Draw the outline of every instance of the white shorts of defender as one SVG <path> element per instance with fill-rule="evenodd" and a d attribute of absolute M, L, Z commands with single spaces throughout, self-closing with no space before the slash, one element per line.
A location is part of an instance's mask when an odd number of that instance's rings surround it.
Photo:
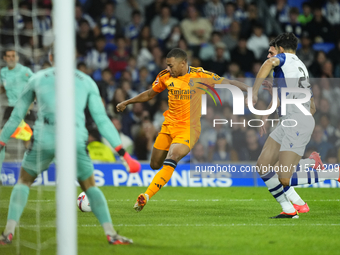
<path fill-rule="evenodd" d="M 289 116 L 282 118 L 281 121 L 270 135 L 271 138 L 281 145 L 280 151 L 291 151 L 296 153 L 301 156 L 303 156 L 306 146 L 310 140 L 313 131 L 315 126 L 315 121 L 313 115 L 306 115 L 298 113 L 297 114 L 293 114 Z"/>

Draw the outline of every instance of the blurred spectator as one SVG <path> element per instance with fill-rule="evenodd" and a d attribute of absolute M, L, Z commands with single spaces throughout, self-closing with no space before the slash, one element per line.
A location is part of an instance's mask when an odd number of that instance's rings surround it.
<path fill-rule="evenodd" d="M 335 77 L 333 75 L 333 65 L 331 61 L 330 60 L 326 60 L 323 64 L 322 66 L 322 70 L 321 77 L 327 78 L 331 78 Z"/>
<path fill-rule="evenodd" d="M 171 17 L 171 14 L 170 7 L 166 5 L 162 5 L 161 11 L 160 15 L 155 16 L 152 21 L 151 24 L 151 28 L 152 36 L 160 40 L 164 40 L 168 37 L 171 32 L 173 27 L 178 24 L 178 20 L 175 18 Z"/>
<path fill-rule="evenodd" d="M 290 11 L 289 4 L 288 6 L 286 0 L 276 0 L 276 4 L 271 5 L 269 9 L 270 13 L 272 16 L 273 17 L 281 23 L 284 23 L 289 22 L 289 9 Z"/>
<path fill-rule="evenodd" d="M 87 52 L 93 48 L 94 46 L 94 36 L 93 32 L 90 28 L 88 21 L 84 19 L 81 19 L 79 22 L 79 29 L 76 35 L 76 47 L 79 54 L 83 56 L 86 56 Z"/>
<path fill-rule="evenodd" d="M 302 5 L 303 13 L 298 16 L 298 20 L 301 25 L 305 25 L 311 21 L 313 19 L 312 10 L 311 6 L 309 2 L 304 2 Z"/>
<path fill-rule="evenodd" d="M 151 153 L 155 139 L 157 135 L 157 132 L 151 121 L 146 117 L 145 117 L 142 122 L 141 127 L 139 132 L 134 140 L 135 152 L 135 154 L 138 160 L 149 160 L 151 156 Z"/>
<path fill-rule="evenodd" d="M 323 16 L 326 17 L 326 18 L 331 25 L 340 25 L 340 2 L 339 4 L 338 0 L 328 0 L 325 6 L 323 7 L 322 12 Z"/>
<path fill-rule="evenodd" d="M 225 73 L 228 62 L 225 54 L 226 50 L 226 47 L 224 43 L 222 42 L 217 42 L 215 46 L 215 54 L 207 61 L 204 68 L 219 75 L 220 76 L 221 76 Z"/>
<path fill-rule="evenodd" d="M 288 32 L 286 33 L 293 32 L 298 38 L 300 37 L 302 33 L 302 29 L 301 25 L 298 20 L 299 13 L 299 9 L 296 7 L 292 7 L 289 12 L 289 20 L 281 25 L 283 32 Z"/>
<path fill-rule="evenodd" d="M 334 131 L 333 136 L 329 139 L 336 148 L 339 148 L 340 146 L 340 120 L 338 120 L 338 122 Z"/>
<path fill-rule="evenodd" d="M 235 4 L 231 2 L 227 2 L 225 5 L 225 11 L 224 13 L 219 15 L 215 20 L 213 27 L 214 30 L 225 34 L 229 31 L 231 23 L 234 21 L 235 17 L 235 8 L 236 10 Z"/>
<path fill-rule="evenodd" d="M 186 40 L 183 38 L 182 38 L 179 40 L 178 47 L 179 48 L 185 51 L 187 55 L 187 59 L 188 65 L 191 65 L 192 59 L 192 58 L 194 55 L 194 48 L 192 51 L 189 47 Z"/>
<path fill-rule="evenodd" d="M 246 1 L 244 0 L 236 0 L 236 5 L 235 18 L 237 21 L 241 21 L 247 18 L 246 7 Z"/>
<path fill-rule="evenodd" d="M 221 42 L 221 33 L 216 31 L 215 30 L 212 34 L 211 38 L 211 42 L 209 42 L 201 46 L 201 48 L 199 54 L 200 59 L 204 61 L 208 60 L 212 58 L 216 57 L 216 52 L 215 48 L 217 44 Z M 228 51 L 226 50 L 224 53 L 225 58 L 228 60 L 230 60 L 230 55 Z M 227 49 L 226 45 L 223 46 Z"/>
<path fill-rule="evenodd" d="M 340 78 L 340 38 L 339 38 L 335 48 L 331 50 L 328 54 L 328 58 L 332 61 L 335 71 L 335 77 Z"/>
<path fill-rule="evenodd" d="M 242 71 L 247 72 L 251 71 L 252 65 L 252 64 L 255 60 L 255 57 L 253 51 L 249 50 L 247 47 L 247 42 L 246 38 L 242 37 L 240 39 L 239 37 L 238 45 L 235 49 L 231 51 L 231 61 L 237 63 L 240 67 Z M 268 44 L 266 44 L 266 47 L 268 47 Z"/>
<path fill-rule="evenodd" d="M 126 80 L 122 80 L 120 84 L 120 86 L 127 94 L 129 98 L 132 98 L 138 95 L 137 92 L 131 89 L 131 85 L 130 81 Z"/>
<path fill-rule="evenodd" d="M 160 15 L 163 4 L 165 4 L 165 0 L 154 0 L 156 1 L 152 1 L 152 3 L 146 6 L 145 11 L 145 24 L 149 27 L 152 20 L 155 16 Z"/>
<path fill-rule="evenodd" d="M 301 37 L 300 39 L 301 43 L 301 48 L 296 51 L 296 54 L 299 58 L 305 65 L 307 68 L 308 70 L 312 64 L 314 60 L 315 53 L 311 46 L 311 42 L 310 37 L 309 37 L 307 32 L 304 32 Z"/>
<path fill-rule="evenodd" d="M 120 24 L 117 19 L 114 15 L 115 10 L 115 6 L 114 3 L 109 1 L 110 2 L 106 2 L 103 13 L 102 14 L 98 21 L 98 24 L 100 28 L 101 33 L 105 36 L 106 41 L 111 42 L 113 42 L 113 40 L 116 36 L 120 34 Z M 131 17 L 130 14 L 129 17 Z"/>
<path fill-rule="evenodd" d="M 236 21 L 233 21 L 230 26 L 230 28 L 229 33 L 223 36 L 223 42 L 228 46 L 226 47 L 230 50 L 233 50 L 237 45 L 240 35 L 241 28 L 240 27 L 240 23 Z"/>
<path fill-rule="evenodd" d="M 127 0 L 129 1 L 123 0 L 114 1 L 118 4 L 116 4 L 115 15 L 119 21 L 122 26 L 123 26 L 127 25 L 130 21 L 132 12 L 135 10 L 139 10 L 142 14 L 143 17 L 144 15 L 144 5 L 146 5 L 150 3 L 150 1 L 148 0 L 142 0 L 144 1 L 138 0 Z"/>
<path fill-rule="evenodd" d="M 213 156 L 213 161 L 229 161 L 231 160 L 230 149 L 228 145 L 227 140 L 224 134 L 218 134 L 215 148 Z"/>
<path fill-rule="evenodd" d="M 167 51 L 169 51 L 174 48 L 178 47 L 179 40 L 180 40 L 182 36 L 183 36 L 181 31 L 180 26 L 177 25 L 173 27 L 171 32 L 168 37 L 165 41 L 165 46 Z"/>
<path fill-rule="evenodd" d="M 224 7 L 220 0 L 210 0 L 205 4 L 204 9 L 204 14 L 210 21 L 213 24 L 215 20 L 219 15 L 223 15 L 224 13 Z"/>
<path fill-rule="evenodd" d="M 323 65 L 326 61 L 327 60 L 325 52 L 321 51 L 317 51 L 315 54 L 315 57 L 313 62 L 310 66 L 309 70 L 313 77 L 320 78 L 322 73 L 322 67 Z"/>
<path fill-rule="evenodd" d="M 141 67 L 139 70 L 139 79 L 133 86 L 134 90 L 138 92 L 139 93 L 144 92 L 151 83 L 151 81 L 149 79 L 149 72 L 147 68 L 145 67 Z"/>
<path fill-rule="evenodd" d="M 163 53 L 160 47 L 153 47 L 152 52 L 152 59 L 148 64 L 147 66 L 150 73 L 153 77 L 156 77 L 158 73 L 162 70 L 162 61 Z"/>
<path fill-rule="evenodd" d="M 114 80 L 113 79 L 112 74 L 109 68 L 106 68 L 101 72 L 102 80 L 97 82 L 98 87 L 100 92 L 101 97 L 105 99 L 106 104 L 110 102 L 112 100 L 114 93 L 115 89 L 116 89 Z"/>
<path fill-rule="evenodd" d="M 242 161 L 256 161 L 258 158 L 261 152 L 262 148 L 259 143 L 257 133 L 255 129 L 253 128 L 249 128 L 246 132 L 246 147 L 243 147 L 240 152 L 239 155 L 239 159 Z"/>
<path fill-rule="evenodd" d="M 329 22 L 322 16 L 322 12 L 321 8 L 322 7 L 316 6 L 313 13 L 314 15 L 312 21 L 307 24 L 306 29 L 314 43 L 332 42 L 334 41 L 334 37 L 332 33 L 332 28 Z"/>
<path fill-rule="evenodd" d="M 83 19 L 87 20 L 88 23 L 91 29 L 92 30 L 93 30 L 95 36 L 96 36 L 100 34 L 100 30 L 99 29 L 94 21 L 91 16 L 83 12 L 81 5 L 79 5 L 77 4 L 75 8 L 76 31 L 78 31 L 80 26 L 79 22 Z"/>
<path fill-rule="evenodd" d="M 231 80 L 235 79 L 241 75 L 242 73 L 240 69 L 240 66 L 235 62 L 231 62 L 228 67 L 228 68 L 227 72 L 222 76 L 224 77 Z"/>
<path fill-rule="evenodd" d="M 109 113 L 114 116 L 114 115 L 118 114 L 117 110 L 116 109 L 117 104 L 121 103 L 121 102 L 126 100 L 130 98 L 129 97 L 125 90 L 121 89 L 123 88 L 118 87 L 114 92 L 113 98 L 112 99 L 108 108 Z M 125 111 L 124 114 L 124 116 L 129 114 L 129 112 L 133 106 L 131 105 L 129 105 Z M 123 131 L 126 135 L 129 135 L 131 133 L 126 133 Z M 126 130 L 130 128 L 128 127 L 126 127 L 125 131 L 128 131 Z M 122 121 L 124 124 L 123 118 Z"/>
<path fill-rule="evenodd" d="M 38 15 L 36 21 L 34 25 L 34 29 L 39 35 L 43 35 L 49 30 L 52 28 L 52 19 L 50 15 L 50 9 L 46 8 L 41 8 L 40 4 L 38 10 L 40 12 L 41 12 L 45 13 L 43 14 Z"/>
<path fill-rule="evenodd" d="M 197 142 L 193 148 L 192 150 L 191 163 L 195 164 L 200 163 L 205 163 L 207 162 L 206 157 L 206 155 L 204 147 L 200 142 Z"/>
<path fill-rule="evenodd" d="M 332 114 L 330 105 L 329 101 L 325 98 L 321 98 L 320 101 L 319 107 L 317 109 L 316 113 L 314 114 L 315 122 L 318 123 L 320 122 L 320 117 L 321 119 L 322 114 L 326 114 L 330 115 L 331 124 L 334 126 L 337 125 L 337 116 L 338 115 Z"/>
<path fill-rule="evenodd" d="M 245 125 L 243 125 L 245 120 L 240 118 L 241 117 L 237 115 L 233 115 L 232 118 L 232 122 L 234 123 L 232 126 L 232 140 L 233 150 L 234 148 L 239 156 L 241 152 L 241 151 L 247 143 L 246 142 L 246 131 L 247 129 Z"/>
<path fill-rule="evenodd" d="M 86 56 L 85 61 L 88 68 L 92 70 L 92 72 L 98 70 L 100 71 L 108 67 L 108 54 L 104 50 L 106 42 L 105 43 L 105 38 L 104 36 L 100 36 L 95 39 L 95 48 L 89 51 Z"/>
<path fill-rule="evenodd" d="M 152 49 L 157 46 L 158 46 L 158 41 L 156 38 L 152 37 L 148 40 L 148 41 L 147 45 L 142 47 L 139 52 L 137 60 L 137 65 L 139 69 L 141 67 L 144 66 L 148 67 L 147 66 L 149 62 L 153 61 Z"/>
<path fill-rule="evenodd" d="M 335 129 L 331 124 L 330 121 L 330 115 L 328 114 L 322 114 L 320 117 L 320 122 L 319 120 L 320 125 L 323 129 L 324 131 L 324 135 L 323 140 L 326 141 L 330 141 L 330 137 L 332 137 L 334 133 Z"/>
<path fill-rule="evenodd" d="M 127 64 L 126 70 L 130 72 L 131 74 L 133 84 L 134 83 L 138 82 L 139 78 L 139 71 L 137 67 L 137 62 L 135 57 L 130 57 L 128 61 L 128 66 Z"/>
<path fill-rule="evenodd" d="M 264 28 L 265 21 L 259 17 L 257 5 L 253 2 L 254 3 L 249 4 L 247 10 L 248 17 L 242 21 L 241 26 L 241 32 L 242 36 L 249 37 L 253 31 L 253 26 L 256 24 L 261 24 Z"/>
<path fill-rule="evenodd" d="M 139 124 L 142 122 L 143 107 L 142 103 L 134 103 L 132 107 L 132 111 L 125 111 L 127 112 L 123 113 L 122 122 L 122 132 L 126 135 L 130 137 L 132 137 L 132 129 L 134 125 L 138 125 Z M 125 97 L 122 101 L 121 99 L 123 98 L 116 98 L 118 99 L 116 104 L 113 105 L 116 106 L 116 105 L 124 100 L 126 100 L 126 95 Z M 114 96 L 114 100 L 116 100 L 115 98 Z M 117 88 L 117 90 L 116 93 L 118 90 Z"/>
<path fill-rule="evenodd" d="M 247 42 L 247 48 L 250 50 L 252 50 L 256 59 L 259 60 L 263 52 L 264 51 L 268 49 L 269 42 L 268 38 L 263 32 L 263 28 L 261 24 L 254 24 L 253 29 L 253 33 Z"/>
<path fill-rule="evenodd" d="M 126 39 L 123 37 L 118 37 L 120 38 L 116 38 L 116 41 L 117 49 L 113 51 L 112 55 L 109 60 L 109 67 L 111 71 L 113 74 L 114 75 L 118 72 L 124 71 L 128 64 L 129 54 L 127 50 L 127 48 Z"/>
<path fill-rule="evenodd" d="M 156 129 L 156 130 L 160 131 L 161 129 L 162 123 L 163 123 L 165 119 L 163 113 L 168 110 L 168 102 L 166 100 L 162 100 L 161 99 L 159 108 L 156 112 L 153 117 L 153 124 Z"/>
<path fill-rule="evenodd" d="M 110 163 L 115 162 L 115 158 L 112 151 L 111 150 L 108 146 L 101 142 L 101 137 L 99 131 L 95 129 L 91 129 L 93 130 L 89 130 L 89 135 L 87 148 L 89 156 L 93 161 L 105 162 Z"/>
<path fill-rule="evenodd" d="M 141 14 L 142 13 L 138 10 L 134 10 L 131 15 L 131 21 L 125 28 L 125 37 L 128 39 L 132 40 L 137 39 L 143 26 L 143 20 Z"/>
<path fill-rule="evenodd" d="M 151 39 L 151 31 L 149 26 L 144 26 L 141 31 L 137 39 L 134 39 L 132 42 L 132 52 L 133 56 L 137 57 L 140 52 L 141 49 L 147 47 L 150 39 Z"/>
<path fill-rule="evenodd" d="M 336 148 L 329 150 L 326 156 L 324 163 L 327 164 L 334 164 L 332 165 L 338 164 L 339 160 L 338 159 L 338 153 Z"/>
<path fill-rule="evenodd" d="M 188 17 L 184 19 L 181 23 L 181 26 L 183 34 L 185 38 L 189 45 L 190 46 L 194 46 L 198 47 L 203 43 L 205 43 L 209 41 L 211 35 L 212 29 L 212 27 L 208 19 L 199 16 L 199 14 L 195 6 L 192 5 L 188 7 Z"/>
<path fill-rule="evenodd" d="M 316 150 L 320 155 L 321 158 L 325 158 L 329 150 L 333 148 L 332 144 L 329 143 L 325 141 L 323 141 L 324 130 L 323 129 L 320 125 L 316 125 L 312 134 L 311 140 L 307 146 L 307 148 L 312 147 L 316 147 L 317 150 Z"/>
<path fill-rule="evenodd" d="M 122 133 L 122 124 L 120 118 L 114 117 L 110 117 L 112 123 L 113 123 L 119 134 L 120 138 L 121 139 L 123 148 L 131 155 L 132 155 L 134 150 L 134 146 L 133 142 L 131 138 Z M 111 147 L 110 143 L 104 138 L 103 139 L 103 143 L 110 147 L 111 151 L 115 153 L 115 149 Z"/>

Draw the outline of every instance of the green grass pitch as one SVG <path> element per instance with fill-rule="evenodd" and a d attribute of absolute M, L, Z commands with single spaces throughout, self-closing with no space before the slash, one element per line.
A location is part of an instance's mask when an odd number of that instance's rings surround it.
<path fill-rule="evenodd" d="M 114 224 L 119 233 L 134 240 L 134 244 L 127 246 L 112 246 L 108 245 L 101 227 L 92 213 L 82 213 L 76 207 L 76 199 L 74 208 L 78 210 L 78 255 L 133 254 L 161 255 L 168 254 L 268 254 L 273 255 L 286 254 L 340 254 L 340 224 L 339 220 L 340 206 L 339 189 L 296 189 L 302 198 L 308 202 L 311 211 L 306 214 L 301 214 L 299 219 L 274 220 L 268 218 L 280 213 L 280 207 L 270 195 L 266 188 L 199 188 L 165 187 L 152 199 L 140 213 L 136 213 L 132 208 L 138 194 L 144 191 L 145 187 L 101 187 L 106 197 Z M 28 203 L 23 215 L 20 228 L 11 246 L 0 247 L 0 255 L 15 254 L 39 254 L 43 255 L 56 254 L 55 191 L 55 187 L 41 187 L 39 192 L 36 186 L 31 191 Z M 13 187 L 0 187 L 0 223 L 1 231 L 5 227 L 10 193 Z"/>

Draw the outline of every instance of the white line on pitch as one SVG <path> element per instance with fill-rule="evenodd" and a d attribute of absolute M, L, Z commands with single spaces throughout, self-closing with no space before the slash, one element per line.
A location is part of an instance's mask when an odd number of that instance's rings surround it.
<path fill-rule="evenodd" d="M 307 224 L 296 224 L 294 223 L 290 224 L 284 223 L 286 224 L 263 224 L 259 223 L 251 224 L 241 223 L 239 224 L 114 224 L 114 227 L 225 227 L 252 226 L 256 227 L 261 226 L 275 226 L 273 227 L 282 226 L 340 226 L 340 224 L 326 224 L 322 223 L 318 224 L 317 223 L 313 224 L 305 223 Z M 97 224 L 81 224 L 83 225 L 78 225 L 78 227 L 101 227 L 101 225 Z M 57 226 L 55 225 L 41 225 L 38 227 L 43 228 L 54 228 Z M 36 225 L 23 225 L 19 227 L 28 228 L 35 228 L 38 226 Z M 5 228 L 5 225 L 2 225 L 1 228 Z"/>
<path fill-rule="evenodd" d="M 159 200 L 155 199 L 157 200 L 151 200 L 148 202 L 182 202 L 180 201 L 187 202 L 220 202 L 218 201 L 225 202 L 249 202 L 268 201 L 275 201 L 272 199 L 191 199 L 179 200 L 173 199 L 169 200 L 163 199 Z M 313 199 L 309 200 L 305 200 L 305 201 L 310 202 L 310 201 L 319 202 L 339 202 L 340 200 L 340 199 L 319 199 L 321 200 Z M 106 201 L 111 202 L 129 202 L 133 200 L 129 199 L 109 199 Z M 55 202 L 55 200 L 27 200 L 30 202 Z M 8 202 L 10 201 L 8 200 L 2 200 L 1 203 Z"/>

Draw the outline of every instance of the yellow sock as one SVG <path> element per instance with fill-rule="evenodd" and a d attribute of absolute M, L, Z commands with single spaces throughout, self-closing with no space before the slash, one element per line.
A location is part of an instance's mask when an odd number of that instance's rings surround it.
<path fill-rule="evenodd" d="M 177 165 L 177 162 L 173 160 L 169 159 L 166 159 L 164 162 L 163 168 L 156 174 L 148 188 L 145 193 L 146 194 L 148 194 L 149 198 L 149 199 L 159 191 L 170 179 Z"/>

